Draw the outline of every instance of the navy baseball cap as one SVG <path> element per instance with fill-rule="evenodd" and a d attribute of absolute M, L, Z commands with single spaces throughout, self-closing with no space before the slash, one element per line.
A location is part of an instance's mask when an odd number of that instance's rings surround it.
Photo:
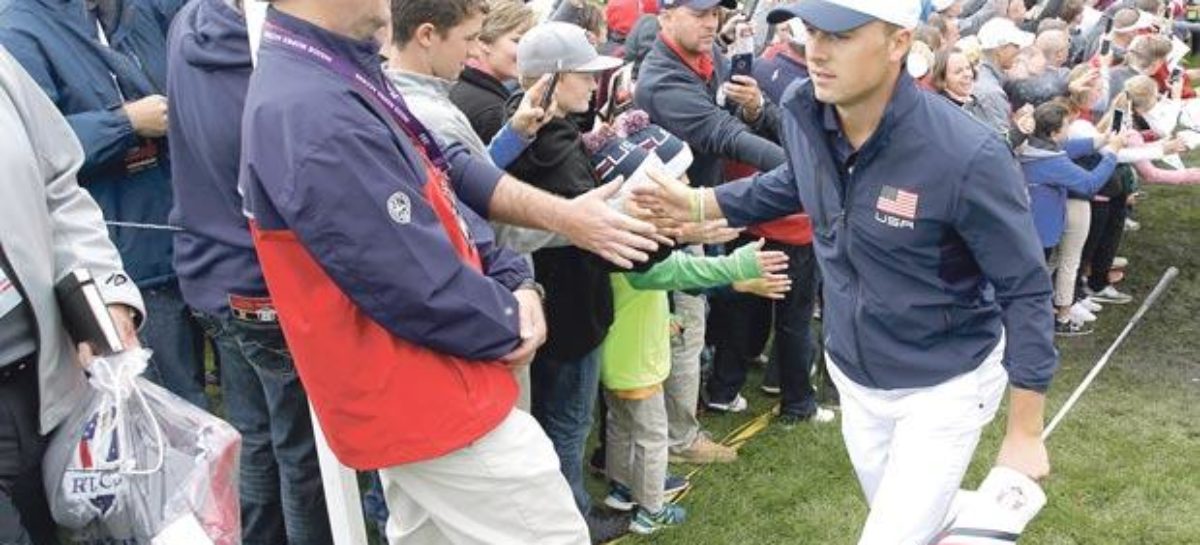
<path fill-rule="evenodd" d="M 808 25 L 824 32 L 835 33 L 847 32 L 874 21 L 883 21 L 908 29 L 914 28 L 919 24 L 922 9 L 921 0 L 802 0 L 798 3 L 773 10 L 769 13 L 767 19 L 770 24 L 778 24 L 793 18 L 798 18 Z"/>
<path fill-rule="evenodd" d="M 681 7 L 687 7 L 695 10 L 702 11 L 710 9 L 719 5 L 728 9 L 735 9 L 739 6 L 737 0 L 658 0 L 658 5 L 660 9 L 669 9 Z"/>

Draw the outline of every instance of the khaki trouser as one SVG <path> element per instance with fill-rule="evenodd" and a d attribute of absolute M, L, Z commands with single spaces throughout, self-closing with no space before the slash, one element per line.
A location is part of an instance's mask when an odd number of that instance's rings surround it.
<path fill-rule="evenodd" d="M 609 478 L 628 487 L 632 492 L 635 502 L 647 511 L 658 512 L 664 504 L 664 485 L 668 464 L 667 413 L 662 390 L 642 399 L 625 399 L 606 389 L 604 393 L 608 405 L 606 459 L 606 470 Z"/>
<path fill-rule="evenodd" d="M 700 368 L 700 356 L 705 344 L 706 304 L 704 296 L 693 296 L 680 292 L 673 292 L 674 312 L 681 321 L 684 329 L 682 334 L 671 340 L 671 371 L 664 384 L 666 409 L 668 418 L 669 444 L 671 453 L 679 453 L 690 448 L 699 435 L 700 427 L 696 414 L 701 379 Z"/>
<path fill-rule="evenodd" d="M 559 469 L 559 461 L 549 440 L 531 415 L 515 409 L 497 428 L 465 447 L 435 459 L 381 469 L 379 473 L 390 514 L 386 534 L 391 545 L 530 545 L 588 545 L 590 541 L 586 525 L 574 502 L 571 492 Z"/>
<path fill-rule="evenodd" d="M 1089 233 L 1091 220 L 1091 205 L 1089 201 L 1074 199 L 1067 199 L 1064 231 L 1059 244 L 1056 248 L 1048 266 L 1052 272 L 1056 270 L 1054 293 L 1054 306 L 1059 307 L 1069 307 L 1074 301 L 1076 281 L 1082 257 L 1083 249 Z"/>

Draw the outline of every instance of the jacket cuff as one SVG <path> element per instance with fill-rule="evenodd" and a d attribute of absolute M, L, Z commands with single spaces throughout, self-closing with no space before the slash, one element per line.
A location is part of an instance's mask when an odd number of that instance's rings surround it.
<path fill-rule="evenodd" d="M 110 109 L 114 122 L 114 126 L 118 132 L 120 140 L 124 143 L 127 150 L 139 146 L 139 138 L 129 118 L 122 105 L 118 105 Z"/>
<path fill-rule="evenodd" d="M 474 157 L 468 154 L 460 154 L 454 163 L 451 171 L 457 196 L 468 206 L 485 219 L 490 217 L 490 202 L 496 187 L 505 173 L 494 166 L 488 161 Z"/>
<path fill-rule="evenodd" d="M 106 304 L 120 304 L 128 306 L 135 311 L 135 324 L 139 330 L 145 322 L 146 311 L 142 296 L 135 283 L 123 272 L 111 272 L 96 280 L 96 284 Z"/>
<path fill-rule="evenodd" d="M 1032 381 L 1020 379 L 1010 379 L 1010 386 L 1021 389 L 1032 391 L 1039 393 L 1044 394 L 1048 391 L 1050 384 L 1050 380 L 1040 381 Z"/>

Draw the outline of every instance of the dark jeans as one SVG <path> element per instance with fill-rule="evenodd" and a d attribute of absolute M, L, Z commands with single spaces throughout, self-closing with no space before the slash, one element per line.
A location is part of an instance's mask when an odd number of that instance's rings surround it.
<path fill-rule="evenodd" d="M 226 418 L 242 435 L 243 442 L 240 463 L 240 494 L 243 545 L 314 544 L 326 545 L 333 543 L 307 398 L 278 325 L 217 318 L 198 313 L 197 317 L 214 343 L 221 359 L 221 382 Z"/>
<path fill-rule="evenodd" d="M 731 402 L 744 385 L 750 361 L 762 351 L 774 315 L 774 339 L 771 359 L 778 371 L 781 394 L 781 413 L 804 417 L 812 415 L 816 410 L 815 391 L 811 383 L 810 373 L 813 362 L 814 349 L 810 327 L 813 311 L 815 288 L 815 261 L 811 245 L 795 246 L 769 241 L 763 249 L 783 252 L 789 256 L 788 274 L 793 282 L 791 291 L 781 300 L 773 302 L 763 298 L 740 294 L 721 302 L 713 301 L 709 327 L 717 347 L 713 372 L 707 388 L 709 402 L 724 403 Z"/>
<path fill-rule="evenodd" d="M 584 451 L 593 420 L 593 415 L 599 384 L 600 348 L 577 360 L 559 360 L 538 354 L 531 365 L 531 413 L 541 425 L 552 443 L 560 460 L 561 471 L 571 488 L 577 506 L 585 516 L 590 507 L 590 497 L 584 486 Z"/>
<path fill-rule="evenodd" d="M 173 281 L 170 285 L 141 290 L 148 317 L 140 332 L 142 343 L 153 352 L 150 364 L 144 374 L 147 378 L 202 409 L 211 410 L 210 404 L 205 392 L 204 369 L 204 334 L 183 299 L 177 283 Z"/>
<path fill-rule="evenodd" d="M 0 385 L 0 545 L 57 544 L 56 528 L 51 517 L 44 491 L 42 475 L 42 457 L 48 441 L 39 432 L 39 408 L 37 374 L 37 365 L 31 366 Z"/>
<path fill-rule="evenodd" d="M 1094 291 L 1101 291 L 1108 286 L 1108 272 L 1111 268 L 1123 236 L 1125 221 L 1128 209 L 1123 196 L 1111 201 L 1105 202 L 1093 201 L 1091 226 L 1084 248 L 1081 264 L 1089 270 L 1087 286 Z"/>

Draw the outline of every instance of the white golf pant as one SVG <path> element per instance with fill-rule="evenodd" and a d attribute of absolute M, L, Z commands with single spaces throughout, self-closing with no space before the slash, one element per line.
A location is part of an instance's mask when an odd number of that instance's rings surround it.
<path fill-rule="evenodd" d="M 574 502 L 572 494 L 559 468 L 560 463 L 550 441 L 532 416 L 520 410 L 514 410 L 498 427 L 468 446 L 435 459 L 381 469 L 379 473 L 390 513 L 386 531 L 390 545 L 588 545 L 590 541 L 586 525 Z"/>
<path fill-rule="evenodd" d="M 1007 385 L 1007 373 L 1002 364 L 1005 343 L 1003 339 L 977 369 L 932 387 L 891 390 L 872 389 L 850 381 L 835 365 L 829 365 L 829 372 L 840 392 L 843 438 L 870 509 L 858 545 L 926 545 L 937 533 L 970 463 L 983 427 L 993 419 Z"/>

